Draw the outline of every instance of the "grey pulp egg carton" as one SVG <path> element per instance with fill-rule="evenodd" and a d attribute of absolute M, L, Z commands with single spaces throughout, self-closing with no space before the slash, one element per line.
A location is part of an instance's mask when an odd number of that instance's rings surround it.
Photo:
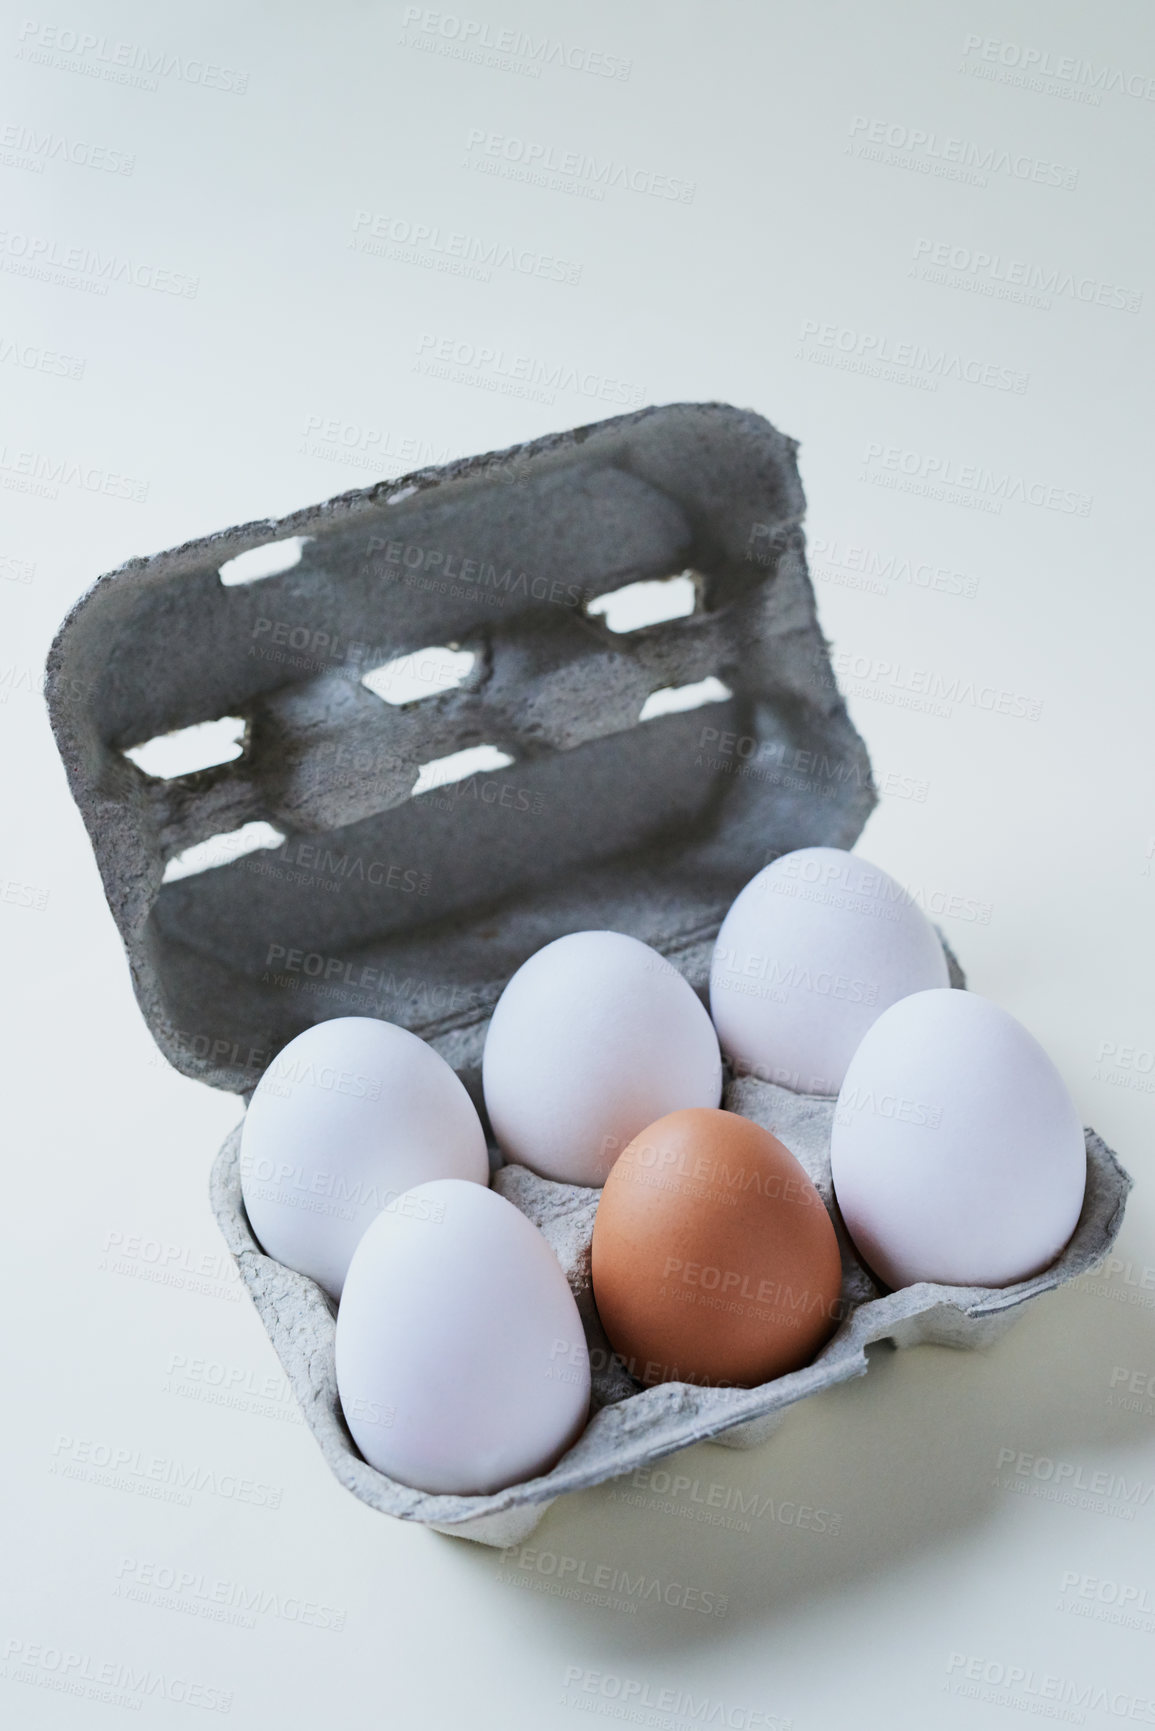
<path fill-rule="evenodd" d="M 538 947 L 569 931 L 610 927 L 651 943 L 704 994 L 711 945 L 731 900 L 767 859 L 806 845 L 852 846 L 876 800 L 869 762 L 834 681 L 806 567 L 796 445 L 757 414 L 718 404 L 682 404 L 643 411 L 342 495 L 284 518 L 246 524 L 128 564 L 97 582 L 68 615 L 50 651 L 45 694 L 70 785 L 87 826 L 145 1020 L 166 1057 L 183 1073 L 247 1097 L 276 1052 L 305 1027 L 338 1014 L 379 1015 L 422 1034 L 452 1063 L 480 1107 L 480 1057 L 490 1011 L 510 975 Z M 880 1295 L 843 1239 L 846 1319 L 814 1364 L 756 1389 L 638 1388 L 608 1352 L 589 1293 L 589 1240 L 598 1191 L 551 1184 L 515 1166 L 497 1170 L 493 1183 L 543 1229 L 562 1262 L 583 1314 L 595 1369 L 593 1418 L 552 1472 L 486 1497 L 430 1496 L 387 1479 L 358 1456 L 341 1415 L 334 1377 L 334 1310 L 316 1284 L 262 1255 L 239 1193 L 237 1131 L 212 1171 L 213 1209 L 308 1422 L 337 1478 L 370 1507 L 496 1546 L 520 1542 L 558 1494 L 611 1479 L 704 1438 L 743 1447 L 764 1439 L 796 1399 L 865 1371 L 869 1342 L 984 1344 L 1023 1303 L 1100 1261 L 1117 1232 L 1130 1179 L 1089 1130 L 1087 1203 L 1071 1245 L 1045 1274 L 1006 1290 L 920 1286 Z M 744 1078 L 729 1084 L 725 1103 L 777 1131 L 829 1196 L 828 1137 L 833 1102 Z M 228 717 L 244 724 L 240 756 L 172 779 L 146 774 L 127 753 L 162 735 Z M 457 687 L 401 705 L 387 703 L 365 677 L 437 645 L 473 655 Z M 613 631 L 597 602 L 637 583 L 675 579 L 693 610 L 631 631 Z M 221 578 L 238 555 L 289 541 L 300 559 L 253 583 Z M 435 764 L 482 745 L 497 749 L 504 763 L 442 784 Z"/>

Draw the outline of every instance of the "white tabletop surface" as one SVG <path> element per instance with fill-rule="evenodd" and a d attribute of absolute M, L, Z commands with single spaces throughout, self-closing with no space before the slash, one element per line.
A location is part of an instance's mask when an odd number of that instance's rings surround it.
<path fill-rule="evenodd" d="M 1155 887 L 1150 594 L 1150 153 L 1155 110 L 1155 25 L 1141 0 L 920 4 L 494 1 L 459 14 L 354 1 L 168 8 L 75 0 L 1 24 L 0 563 L 6 1111 L 2 1688 L 14 1727 L 200 1723 L 209 1711 L 253 1727 L 570 1728 L 603 1716 L 631 1724 L 907 1728 L 1155 1721 L 1155 1216 L 1151 1201 L 1155 1042 L 1149 980 Z M 670 1464 L 678 1483 L 608 1485 L 554 1505 L 525 1560 L 390 1521 L 340 1489 L 300 1420 L 207 1207 L 207 1170 L 239 1104 L 170 1071 L 149 1038 L 38 695 L 44 654 L 65 611 L 97 575 L 128 558 L 391 475 L 655 402 L 714 399 L 755 408 L 799 440 L 815 588 L 841 680 L 886 792 L 858 844 L 938 916 L 975 986 L 1018 1015 L 1054 1055 L 1080 1109 L 1137 1178 L 1117 1254 L 1104 1273 L 1043 1301 L 994 1349 L 876 1351 L 867 1378 L 802 1404 L 765 1448 L 744 1455 L 703 1444 Z M 617 1611 L 550 1588 L 605 1567 L 662 1586 Z M 188 1500 L 155 1495 L 154 1459 L 196 1469 Z M 445 264 L 498 243 L 497 263 L 464 276 Z"/>

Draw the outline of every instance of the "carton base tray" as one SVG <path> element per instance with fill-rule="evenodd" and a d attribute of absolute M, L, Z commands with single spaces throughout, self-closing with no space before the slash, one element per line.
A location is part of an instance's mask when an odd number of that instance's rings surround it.
<path fill-rule="evenodd" d="M 599 1191 L 549 1182 L 515 1165 L 496 1172 L 493 1185 L 539 1225 L 560 1259 L 583 1316 L 594 1369 L 592 1418 L 578 1442 L 543 1476 L 486 1496 L 431 1495 L 394 1481 L 369 1466 L 357 1453 L 341 1411 L 334 1372 L 335 1309 L 315 1283 L 264 1255 L 249 1227 L 239 1187 L 240 1126 L 228 1137 L 213 1167 L 211 1187 L 214 1212 L 304 1415 L 333 1473 L 346 1488 L 373 1509 L 488 1545 L 507 1547 L 524 1541 L 557 1496 L 616 1478 L 706 1439 L 736 1449 L 757 1446 L 771 1436 L 795 1401 L 867 1372 L 867 1347 L 883 1340 L 902 1348 L 927 1343 L 967 1349 L 991 1344 L 1041 1295 L 1093 1269 L 1106 1257 L 1118 1232 L 1131 1179 L 1094 1130 L 1086 1129 L 1087 1185 L 1083 1210 L 1071 1240 L 1051 1267 L 1025 1281 L 1001 1289 L 921 1283 L 892 1292 L 881 1290 L 855 1255 L 839 1222 L 830 1184 L 829 1141 L 835 1101 L 740 1077 L 726 1089 L 724 1104 L 776 1133 L 809 1171 L 835 1221 L 842 1250 L 844 1320 L 820 1356 L 799 1371 L 751 1389 L 712 1389 L 671 1382 L 643 1391 L 614 1360 L 596 1317 L 589 1280 L 589 1244 Z"/>

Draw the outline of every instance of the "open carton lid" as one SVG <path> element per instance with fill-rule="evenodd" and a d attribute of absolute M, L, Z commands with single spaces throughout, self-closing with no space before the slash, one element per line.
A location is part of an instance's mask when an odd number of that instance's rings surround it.
<path fill-rule="evenodd" d="M 100 580 L 68 615 L 50 651 L 46 688 L 53 727 L 125 946 L 143 1015 L 166 1057 L 184 1074 L 247 1094 L 280 1047 L 311 1023 L 342 1014 L 378 1015 L 438 1041 L 475 1090 L 474 1040 L 444 1039 L 485 1021 L 506 980 L 534 949 L 573 929 L 612 928 L 633 934 L 701 975 L 694 947 L 708 945 L 736 892 L 773 856 L 807 845 L 852 846 L 876 800 L 868 757 L 834 682 L 806 569 L 795 443 L 751 411 L 694 404 L 654 408 L 343 495 L 280 520 L 247 524 L 126 565 Z M 154 766 L 173 732 L 208 723 L 237 736 L 230 760 L 167 777 Z M 616 592 L 644 581 L 673 616 L 635 630 L 615 629 Z M 435 669 L 427 696 L 389 702 L 406 663 Z M 261 548 L 275 574 L 242 580 Z M 449 689 L 435 671 L 448 663 L 468 671 Z"/>

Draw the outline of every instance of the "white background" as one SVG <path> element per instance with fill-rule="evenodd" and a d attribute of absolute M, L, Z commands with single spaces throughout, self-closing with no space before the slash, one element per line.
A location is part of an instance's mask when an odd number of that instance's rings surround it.
<path fill-rule="evenodd" d="M 3 1686 L 13 1725 L 196 1724 L 215 1701 L 245 1726 L 575 1727 L 625 1700 L 644 1723 L 913 1728 L 1018 1724 L 1021 1713 L 1155 1724 L 1155 1245 L 1149 1196 L 1155 1036 L 1149 988 L 1155 872 L 1149 571 L 1150 150 L 1155 112 L 1155 28 L 1144 4 L 686 3 L 496 4 L 454 17 L 362 3 L 155 7 L 70 4 L 3 25 L 0 425 L 0 719 L 7 735 L 0 911 L 6 958 L 5 1394 Z M 645 1598 L 631 1616 L 550 1595 L 540 1569 L 374 1515 L 336 1485 L 296 1415 L 257 1317 L 230 1270 L 207 1205 L 207 1170 L 238 1103 L 171 1073 L 152 1048 L 37 693 L 46 646 L 69 604 L 121 560 L 412 468 L 614 414 L 626 404 L 686 399 L 751 405 L 800 440 L 816 592 L 856 722 L 889 789 L 859 845 L 934 910 L 976 987 L 1022 1017 L 1057 1060 L 1079 1107 L 1139 1180 L 1109 1272 L 1044 1301 L 994 1350 L 876 1352 L 868 1379 L 806 1402 L 765 1449 L 743 1456 L 704 1445 L 677 1460 L 677 1497 L 609 1485 L 554 1506 L 533 1542 L 538 1552 L 726 1598 L 722 1616 Z M 456 235 L 581 267 L 576 284 L 496 265 L 486 282 L 433 267 Z M 270 1487 L 259 1504 L 204 1489 L 186 1507 L 142 1494 L 153 1456 Z M 355 250 L 357 213 L 436 231 L 417 262 Z M 1068 1485 L 1125 1481 L 1123 1505 L 1049 1500 L 1029 1456 Z M 98 1678 L 130 1668 L 152 1680 L 125 1708 L 96 1698 Z M 745 1499 L 747 1532 L 697 1519 L 709 1496 Z M 544 185 L 509 169 L 536 144 L 553 155 Z M 460 58 L 465 24 L 515 57 Z M 119 1489 L 84 1464 L 127 1450 Z M 421 369 L 437 352 L 456 354 L 446 378 Z M 941 715 L 914 698 L 953 690 Z M 1010 1706 L 995 1684 L 1025 1672 Z M 928 278 L 939 245 L 955 262 Z"/>

